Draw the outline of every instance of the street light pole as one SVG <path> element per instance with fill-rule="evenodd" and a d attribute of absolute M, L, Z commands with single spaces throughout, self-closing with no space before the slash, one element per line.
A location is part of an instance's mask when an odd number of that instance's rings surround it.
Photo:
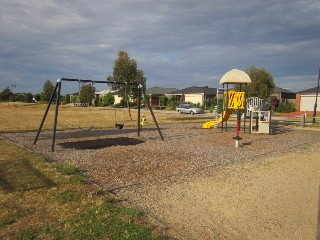
<path fill-rule="evenodd" d="M 315 120 L 317 108 L 317 102 L 319 90 L 320 73 L 320 67 L 319 69 L 319 73 L 317 87 L 316 97 L 314 106 L 313 119 L 313 123 L 315 123 Z"/>

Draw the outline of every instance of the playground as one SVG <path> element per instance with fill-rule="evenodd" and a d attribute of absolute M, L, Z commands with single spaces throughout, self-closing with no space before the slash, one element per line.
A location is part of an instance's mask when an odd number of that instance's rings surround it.
<path fill-rule="evenodd" d="M 269 112 L 263 112 L 258 109 L 253 109 L 246 115 L 245 94 L 241 92 L 228 91 L 228 84 L 227 91 L 223 93 L 225 102 L 221 117 L 214 120 L 221 125 L 217 126 L 212 119 L 212 115 L 199 116 L 192 121 L 187 117 L 176 118 L 169 114 L 137 111 L 136 120 L 122 128 L 105 128 L 98 125 L 86 131 L 82 128 L 59 127 L 57 119 L 59 103 L 54 113 L 49 111 L 49 122 L 54 115 L 54 131 L 44 124 L 44 117 L 38 132 L 33 131 L 17 132 L 2 132 L 1 136 L 53 162 L 74 164 L 85 173 L 89 182 L 99 186 L 105 191 L 112 194 L 118 199 L 139 207 L 149 215 L 151 223 L 158 226 L 171 236 L 182 239 L 313 239 L 317 231 L 318 198 L 320 166 L 319 160 L 320 138 L 318 126 L 302 127 L 298 124 L 288 124 L 284 121 L 272 124 Z M 144 116 L 143 128 L 135 128 L 139 116 Z M 240 120 L 248 116 L 251 123 L 245 127 Z M 61 122 L 65 125 L 66 117 L 63 107 L 60 114 L 65 117 Z M 232 112 L 236 112 L 236 120 L 231 118 Z M 160 119 L 160 128 L 155 119 Z"/>
<path fill-rule="evenodd" d="M 241 133 L 242 139 L 238 148 L 234 146 L 234 129 L 229 128 L 227 132 L 217 129 L 201 129 L 199 123 L 188 123 L 186 124 L 171 124 L 163 126 L 162 131 L 166 141 L 160 139 L 155 128 L 150 126 L 143 129 L 140 138 L 136 137 L 135 129 L 115 129 L 83 131 L 77 130 L 57 131 L 56 151 L 50 151 L 51 131 L 43 131 L 36 146 L 29 140 L 34 138 L 36 132 L 3 133 L 2 136 L 56 162 L 66 162 L 74 164 L 86 173 L 89 180 L 114 194 L 120 199 L 126 199 L 132 204 L 141 208 L 153 217 L 154 224 L 161 225 L 172 235 L 185 239 L 195 239 L 202 234 L 206 238 L 212 234 L 230 239 L 240 239 L 247 234 L 260 237 L 264 234 L 278 239 L 289 236 L 290 239 L 299 239 L 307 231 L 311 237 L 316 228 L 317 190 L 320 168 L 318 161 L 319 145 L 314 145 L 320 138 L 318 131 L 280 125 L 275 126 L 273 135 Z M 241 220 L 251 221 L 243 231 Z M 301 185 L 305 180 L 308 184 L 301 189 L 307 192 L 300 193 Z M 297 222 L 296 215 L 304 219 L 305 223 Z M 292 227 L 296 227 L 297 235 L 293 235 Z M 278 216 L 280 208 L 283 215 Z M 252 186 L 256 190 L 250 193 Z M 238 206 L 242 210 L 237 213 Z M 303 209 L 307 206 L 307 211 L 297 209 Z M 293 202 L 296 197 L 299 202 Z M 238 216 L 238 220 L 231 216 Z M 233 209 L 230 213 L 228 208 Z"/>

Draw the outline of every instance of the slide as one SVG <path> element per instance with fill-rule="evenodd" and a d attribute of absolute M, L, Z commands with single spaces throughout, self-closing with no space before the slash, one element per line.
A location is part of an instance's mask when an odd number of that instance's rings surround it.
<path fill-rule="evenodd" d="M 226 121 L 229 119 L 233 112 L 233 110 L 229 110 L 227 111 L 223 111 L 222 115 L 219 117 L 218 122 L 219 123 Z M 214 126 L 214 121 L 209 121 L 207 122 L 206 122 L 202 124 L 202 128 L 207 129 L 212 128 L 210 127 Z"/>
<path fill-rule="evenodd" d="M 202 126 L 203 129 L 208 129 L 212 127 L 213 125 L 214 127 L 214 121 L 209 121 L 202 124 Z"/>
<path fill-rule="evenodd" d="M 219 117 L 218 122 L 219 123 L 227 121 L 229 119 L 233 112 L 233 110 L 226 110 L 228 111 L 223 111 L 223 114 Z"/>

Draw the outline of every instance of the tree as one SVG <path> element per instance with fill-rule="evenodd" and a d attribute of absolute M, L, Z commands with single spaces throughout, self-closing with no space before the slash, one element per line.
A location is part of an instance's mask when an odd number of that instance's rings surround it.
<path fill-rule="evenodd" d="M 93 104 L 93 101 L 95 97 L 95 87 L 91 85 L 82 85 L 80 90 L 80 94 L 79 98 L 81 103 L 88 103 L 89 105 Z"/>
<path fill-rule="evenodd" d="M 27 94 L 26 92 L 26 102 L 31 103 L 33 101 L 33 97 L 32 93 L 28 92 Z"/>
<path fill-rule="evenodd" d="M 37 102 L 41 101 L 41 94 L 38 93 L 34 95 L 35 101 Z"/>
<path fill-rule="evenodd" d="M 72 94 L 72 101 L 75 105 L 76 102 L 78 102 L 78 94 L 74 94 L 73 96 Z"/>
<path fill-rule="evenodd" d="M 24 93 L 18 93 L 14 94 L 14 99 L 15 101 L 26 102 L 31 103 L 33 99 L 33 95 L 29 92 L 28 93 L 22 92 Z"/>
<path fill-rule="evenodd" d="M 143 71 L 137 68 L 137 64 L 136 60 L 130 58 L 127 52 L 121 49 L 118 53 L 118 58 L 114 62 L 113 75 L 108 77 L 108 81 L 121 82 L 126 82 L 132 84 L 141 84 L 144 90 L 146 83 L 146 78 Z M 127 104 L 129 108 L 129 113 L 131 117 L 130 111 L 129 102 L 130 99 L 135 99 L 137 96 L 137 87 L 135 86 L 123 85 L 111 84 L 112 90 L 117 91 L 119 96 L 123 98 Z"/>
<path fill-rule="evenodd" d="M 49 102 L 51 96 L 54 89 L 54 87 L 51 81 L 47 80 L 46 80 L 43 86 L 43 91 L 41 93 L 41 100 L 44 102 Z"/>
<path fill-rule="evenodd" d="M 65 97 L 66 104 L 69 104 L 70 102 L 70 94 L 66 94 Z"/>
<path fill-rule="evenodd" d="M 108 92 L 103 98 L 103 106 L 109 106 L 114 104 L 115 100 L 115 99 L 112 93 L 110 92 Z"/>
<path fill-rule="evenodd" d="M 138 69 L 137 66 L 136 60 L 130 58 L 127 52 L 121 49 L 118 53 L 118 58 L 114 61 L 113 74 L 113 75 L 108 77 L 108 81 L 109 80 L 116 82 L 125 82 L 133 84 L 140 84 L 144 87 L 146 83 L 146 79 L 142 70 Z M 124 98 L 137 96 L 136 95 L 136 86 L 114 85 L 115 84 L 111 85 L 112 89 L 118 91 L 119 95 L 120 96 Z"/>
<path fill-rule="evenodd" d="M 264 99 L 264 98 L 268 98 L 271 94 L 272 93 L 275 86 L 272 75 L 263 68 L 257 68 L 254 66 L 250 66 L 246 71 L 249 76 L 250 76 L 251 80 L 251 84 L 248 84 L 247 94 L 251 97 L 258 97 Z"/>
<path fill-rule="evenodd" d="M 12 95 L 14 95 L 11 91 L 9 87 L 6 87 L 0 94 L 0 100 L 3 101 L 9 101 L 10 99 L 10 95 L 12 98 Z"/>

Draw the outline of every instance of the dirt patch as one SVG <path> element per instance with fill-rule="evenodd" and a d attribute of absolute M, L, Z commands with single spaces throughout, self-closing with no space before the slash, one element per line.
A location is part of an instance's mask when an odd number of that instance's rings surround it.
<path fill-rule="evenodd" d="M 127 198 L 136 205 L 140 207 L 153 216 L 160 222 L 169 227 L 169 232 L 179 239 L 315 239 L 317 224 L 317 199 L 320 180 L 320 143 L 300 149 L 290 153 L 270 157 L 264 156 L 250 162 L 232 164 L 227 166 L 208 169 L 191 175 L 151 184 L 147 184 L 137 187 L 128 188 L 117 192 L 120 198 Z"/>

